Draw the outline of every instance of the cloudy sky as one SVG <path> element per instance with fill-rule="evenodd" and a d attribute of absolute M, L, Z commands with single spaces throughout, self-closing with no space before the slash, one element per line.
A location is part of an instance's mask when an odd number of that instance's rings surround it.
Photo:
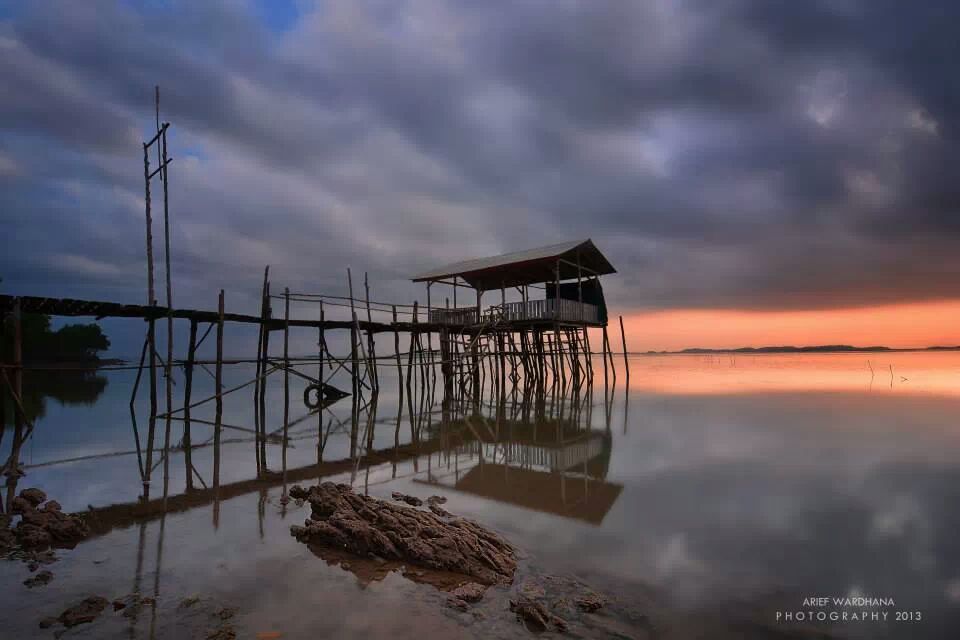
<path fill-rule="evenodd" d="M 270 264 L 274 282 L 298 290 L 343 293 L 346 267 L 369 272 L 375 297 L 404 303 L 424 294 L 404 281 L 408 275 L 448 261 L 591 236 L 620 272 L 605 284 L 611 307 L 627 316 L 636 347 L 736 346 L 770 340 L 911 343 L 960 342 L 954 320 L 960 307 L 960 183 L 956 176 L 960 82 L 954 68 L 960 5 L 951 2 L 722 0 L 645 2 L 548 0 L 525 2 L 254 0 L 87 2 L 0 2 L 0 274 L 3 292 L 142 302 L 145 298 L 142 140 L 153 135 L 153 86 L 161 85 L 163 119 L 172 122 L 171 210 L 175 303 L 211 309 L 222 286 L 235 310 L 253 311 L 264 264 Z"/>

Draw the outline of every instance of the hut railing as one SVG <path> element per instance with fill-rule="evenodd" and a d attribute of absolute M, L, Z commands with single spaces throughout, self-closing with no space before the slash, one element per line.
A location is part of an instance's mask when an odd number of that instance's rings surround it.
<path fill-rule="evenodd" d="M 505 303 L 502 307 L 502 316 L 505 321 L 554 320 L 577 322 L 598 323 L 599 314 L 597 306 L 587 303 L 580 303 L 576 300 L 560 299 L 558 304 L 558 299 L 543 299 Z M 498 305 L 498 310 L 502 306 Z"/>

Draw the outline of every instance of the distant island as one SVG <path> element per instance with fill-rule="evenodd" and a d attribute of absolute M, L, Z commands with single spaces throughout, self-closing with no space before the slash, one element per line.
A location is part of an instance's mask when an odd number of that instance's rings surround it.
<path fill-rule="evenodd" d="M 67 324 L 56 330 L 52 330 L 50 317 L 44 314 L 26 313 L 22 315 L 22 346 L 24 362 L 31 365 L 40 364 L 78 364 L 96 367 L 106 362 L 98 357 L 101 352 L 109 349 L 110 341 L 97 324 Z M 0 342 L 0 359 L 5 362 L 13 362 L 13 328 L 12 317 L 7 316 Z"/>
<path fill-rule="evenodd" d="M 815 346 L 778 346 L 746 347 L 723 349 L 699 348 L 688 348 L 677 351 L 646 351 L 645 354 L 650 355 L 683 354 L 724 354 L 729 353 L 752 354 L 783 353 L 826 353 L 869 352 L 895 352 L 918 351 L 941 351 L 960 350 L 960 346 L 933 346 L 922 348 L 893 348 L 885 346 L 867 346 L 861 347 L 849 345 L 817 345 Z"/>

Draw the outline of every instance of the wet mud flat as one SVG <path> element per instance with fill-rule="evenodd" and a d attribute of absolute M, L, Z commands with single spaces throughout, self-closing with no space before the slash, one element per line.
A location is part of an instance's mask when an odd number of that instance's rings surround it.
<path fill-rule="evenodd" d="M 239 498 L 222 503 L 220 531 L 198 528 L 200 512 L 185 512 L 164 522 L 150 521 L 153 535 L 165 531 L 177 544 L 166 546 L 164 559 L 178 561 L 183 578 L 151 573 L 148 561 L 136 592 L 125 579 L 117 580 L 119 558 L 129 553 L 137 524 L 80 542 L 73 549 L 9 550 L 3 579 L 6 592 L 22 602 L 14 620 L 4 624 L 17 637 L 83 637 L 106 638 L 135 637 L 228 639 L 239 637 L 346 637 L 363 634 L 375 637 L 470 637 L 503 638 L 532 636 L 650 638 L 701 637 L 811 638 L 832 636 L 765 627 L 758 622 L 677 615 L 649 589 L 636 584 L 605 583 L 558 572 L 540 565 L 530 552 L 474 520 L 457 515 L 457 508 L 442 496 L 419 497 L 397 492 L 382 499 L 356 493 L 348 484 L 326 483 L 305 489 L 291 489 L 289 504 L 280 490 L 269 494 L 263 504 Z M 233 537 L 217 541 L 217 532 L 238 533 L 238 517 L 248 517 L 251 507 L 266 508 L 263 544 L 270 547 L 268 572 L 261 569 L 264 558 L 236 553 L 246 545 Z M 48 569 L 48 552 L 57 558 L 52 582 L 31 588 L 16 581 Z M 221 547 L 205 559 L 199 549 Z M 145 552 L 156 544 L 148 532 Z M 198 564 L 194 576 L 182 567 Z M 198 577 L 207 572 L 216 576 L 206 582 Z"/>

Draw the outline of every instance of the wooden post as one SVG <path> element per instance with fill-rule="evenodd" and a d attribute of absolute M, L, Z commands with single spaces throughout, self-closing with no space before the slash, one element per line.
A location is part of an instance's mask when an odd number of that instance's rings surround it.
<path fill-rule="evenodd" d="M 378 374 L 375 350 L 375 345 L 374 334 L 372 328 L 372 319 L 370 301 L 370 294 L 368 278 L 368 273 L 364 271 L 364 282 L 367 322 L 368 320 L 367 337 L 368 347 L 367 352 L 368 360 L 371 364 L 371 385 L 375 390 L 379 390 Z"/>
<path fill-rule="evenodd" d="M 630 375 L 627 346 L 626 344 L 623 319 L 621 314 L 619 317 L 619 322 L 621 330 L 622 343 L 623 347 L 623 354 L 625 366 L 626 374 L 626 379 L 627 385 L 629 385 Z"/>
<path fill-rule="evenodd" d="M 282 466 L 282 471 L 284 487 L 284 496 L 286 494 L 287 453 L 289 420 L 290 390 L 289 386 L 290 378 L 289 341 L 289 329 L 290 303 L 289 288 L 284 288 L 284 295 L 285 310 L 284 319 L 284 344 L 283 348 L 284 368 L 284 396 L 283 419 Z"/>
<path fill-rule="evenodd" d="M 602 341 L 601 346 L 603 358 L 604 372 L 604 381 L 605 399 L 606 397 L 606 391 L 609 385 L 608 382 L 608 377 L 607 354 L 606 349 L 607 337 L 607 330 L 605 324 L 602 329 Z"/>
<path fill-rule="evenodd" d="M 148 347 L 149 351 L 150 415 L 148 425 L 147 450 L 145 470 L 146 475 L 144 498 L 148 498 L 148 491 L 152 467 L 153 446 L 155 435 L 157 409 L 155 317 L 151 315 L 148 321 Z M 143 144 L 144 159 L 145 199 L 146 240 L 148 287 L 148 306 L 156 306 L 154 278 L 153 242 L 151 202 L 149 158 L 149 145 Z"/>
<path fill-rule="evenodd" d="M 224 291 L 220 289 L 218 304 L 218 314 L 217 333 L 215 379 L 216 391 L 215 419 L 213 484 L 215 491 L 219 491 L 220 481 L 220 450 L 223 406 L 222 395 L 223 338 L 224 318 Z"/>
<path fill-rule="evenodd" d="M 159 128 L 159 87 L 156 87 L 157 113 L 157 125 L 160 136 L 158 142 L 162 156 L 160 168 L 160 174 L 163 190 L 164 235 L 165 243 L 165 274 L 167 317 L 167 349 L 165 367 L 165 408 L 166 406 L 164 445 L 164 499 L 168 494 L 170 445 L 173 404 L 172 377 L 174 340 L 173 323 L 173 308 L 171 283 L 169 211 L 168 204 L 168 183 L 166 133 L 167 127 Z"/>
<path fill-rule="evenodd" d="M 403 391 L 403 376 L 400 352 L 399 332 L 397 326 L 398 319 L 396 305 L 392 305 L 392 312 L 393 328 L 395 347 L 395 354 L 398 373 L 398 387 L 400 394 L 399 404 L 402 410 L 403 399 L 402 397 Z"/>
<path fill-rule="evenodd" d="M 351 345 L 350 352 L 353 401 L 355 408 L 358 406 L 357 401 L 360 385 L 358 374 L 359 362 L 357 352 L 357 341 L 359 337 L 357 333 L 357 328 L 358 324 L 354 304 L 352 281 L 352 273 L 348 266 L 348 286 L 350 302 L 351 318 L 352 322 L 350 335 L 351 339 Z"/>
<path fill-rule="evenodd" d="M 263 351 L 260 355 L 261 364 L 260 397 L 260 405 L 258 409 L 260 413 L 260 471 L 265 474 L 268 470 L 267 465 L 267 361 L 270 356 L 270 324 L 273 313 L 270 301 L 270 283 L 267 279 L 267 270 L 263 271 L 263 311 L 260 316 L 260 324 L 263 328 Z"/>
<path fill-rule="evenodd" d="M 265 324 L 266 308 L 268 304 L 267 295 L 267 286 L 269 270 L 269 264 L 265 268 L 261 296 L 261 310 L 258 335 L 256 369 L 256 376 L 257 380 L 254 385 L 254 415 L 255 437 L 254 441 L 256 470 L 258 479 L 264 470 L 265 462 L 261 455 L 261 446 L 262 436 L 265 426 L 261 424 L 260 413 L 260 397 L 263 381 L 260 376 L 266 376 L 266 362 L 263 356 L 263 347 L 267 328 Z"/>
<path fill-rule="evenodd" d="M 418 302 L 414 300 L 413 313 L 413 326 L 410 332 L 410 343 L 408 355 L 407 372 L 407 380 L 406 380 L 408 396 L 408 402 L 412 403 L 412 389 L 413 369 L 414 353 L 418 320 Z M 412 419 L 412 410 L 411 412 L 411 421 Z"/>
<path fill-rule="evenodd" d="M 428 349 L 429 375 L 432 376 L 435 382 L 434 357 L 432 347 L 432 331 L 428 329 L 427 333 L 428 341 Z M 431 303 L 431 282 L 427 282 L 427 318 L 428 326 L 431 321 L 431 312 L 432 308 Z M 419 334 L 417 338 L 422 350 L 422 344 Z"/>
<path fill-rule="evenodd" d="M 577 256 L 577 276 L 578 298 L 578 318 L 582 323 L 583 317 L 583 308 L 582 285 L 582 276 L 580 254 L 578 249 Z"/>
<path fill-rule="evenodd" d="M 320 324 L 318 328 L 318 406 L 322 406 L 324 399 L 324 362 L 326 346 L 325 339 L 325 330 L 324 328 L 325 316 L 322 298 L 319 303 L 320 307 Z M 318 481 L 320 477 L 320 467 L 324 445 L 323 438 L 323 412 L 319 407 L 317 411 L 318 423 L 318 442 L 317 447 Z"/>
<path fill-rule="evenodd" d="M 190 321 L 188 353 L 184 371 L 185 388 L 184 393 L 184 423 L 183 440 L 186 480 L 185 488 L 190 492 L 193 488 L 193 475 L 191 433 L 191 402 L 193 375 L 193 369 L 195 357 L 198 321 L 191 317 Z M 259 471 L 259 454 L 258 456 L 258 473 Z"/>

